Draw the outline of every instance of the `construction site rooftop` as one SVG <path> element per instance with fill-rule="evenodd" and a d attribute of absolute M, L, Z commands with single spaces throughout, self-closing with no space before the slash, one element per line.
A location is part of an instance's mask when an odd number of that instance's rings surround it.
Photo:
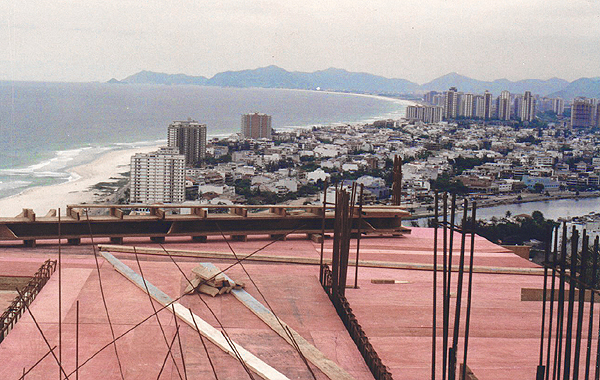
<path fill-rule="evenodd" d="M 81 238 L 81 245 L 62 244 L 60 264 L 35 299 L 0 344 L 0 379 L 11 379 L 50 379 L 63 371 L 63 377 L 89 379 L 212 379 L 237 379 L 266 377 L 204 337 L 175 313 L 187 309 L 252 354 L 263 364 L 290 379 L 334 378 L 311 360 L 321 360 L 346 374 L 337 378 L 373 379 L 373 375 L 319 280 L 321 243 L 306 238 L 306 234 L 293 234 L 273 240 L 269 235 L 248 236 L 243 242 L 210 235 L 204 242 L 192 241 L 189 236 L 173 236 L 159 244 L 146 238 L 125 238 L 122 245 L 110 245 L 109 238 Z M 361 239 L 358 274 L 355 280 L 356 239 L 351 240 L 346 296 L 352 311 L 381 360 L 396 380 L 417 380 L 431 378 L 433 308 L 432 297 L 434 230 L 429 228 L 412 228 L 410 234 L 381 236 L 369 235 Z M 540 267 L 477 235 L 475 239 L 473 287 L 468 366 L 480 380 L 509 380 L 533 377 L 538 358 L 541 302 L 521 300 L 523 289 L 542 289 L 543 271 Z M 255 310 L 232 292 L 215 296 L 184 293 L 193 269 L 201 263 L 211 263 L 222 270 L 246 292 L 320 353 L 321 359 L 305 360 L 296 348 L 258 316 Z M 0 282 L 0 299 L 2 311 L 16 294 L 9 286 L 19 283 L 18 277 L 31 277 L 47 259 L 58 260 L 59 247 L 56 240 L 38 239 L 36 247 L 24 247 L 14 241 L 0 244 L 0 278 L 12 278 L 13 282 Z M 183 307 L 176 310 L 151 299 L 144 287 L 133 283 L 106 258 L 112 256 Z M 325 238 L 323 263 L 330 264 L 333 247 L 331 238 Z M 442 314 L 437 312 L 438 348 L 442 338 Z M 460 235 L 457 231 L 453 240 L 455 253 L 460 250 Z M 441 265 L 443 245 L 439 237 L 437 262 Z M 235 255 L 239 258 L 252 255 L 238 264 Z M 442 299 L 439 295 L 437 308 L 441 310 Z M 439 273 L 437 279 L 441 290 L 442 278 Z"/>

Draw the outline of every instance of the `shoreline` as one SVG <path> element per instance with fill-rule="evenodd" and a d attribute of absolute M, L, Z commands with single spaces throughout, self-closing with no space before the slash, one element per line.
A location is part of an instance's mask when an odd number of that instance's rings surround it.
<path fill-rule="evenodd" d="M 65 170 L 70 179 L 62 183 L 29 187 L 16 194 L 0 199 L 0 217 L 13 217 L 19 215 L 24 208 L 32 209 L 39 216 L 44 216 L 52 209 L 65 209 L 68 204 L 101 203 L 112 200 L 123 191 L 123 186 L 119 186 L 119 182 L 125 179 L 121 174 L 129 171 L 130 157 L 136 153 L 146 153 L 156 149 L 165 143 L 113 150 L 101 154 L 91 161 Z M 405 106 L 412 101 L 372 94 L 348 93 L 342 92 L 293 89 L 288 89 L 294 91 L 305 91 L 335 95 L 365 97 L 393 103 L 397 105 Z M 278 131 L 293 130 L 303 128 L 310 128 L 316 125 L 354 124 L 367 123 L 373 120 L 388 118 L 392 114 L 383 114 L 352 122 L 335 122 L 324 124 L 314 124 L 303 126 L 288 126 L 277 128 Z M 220 139 L 237 134 L 233 132 L 226 135 L 220 134 L 206 136 Z M 111 191 L 112 186 L 117 189 Z"/>
<path fill-rule="evenodd" d="M 69 204 L 95 203 L 100 202 L 113 195 L 93 187 L 104 182 L 114 183 L 123 178 L 122 173 L 129 171 L 130 158 L 136 153 L 146 153 L 158 149 L 158 145 L 108 151 L 88 163 L 70 168 L 68 172 L 74 180 L 47 186 L 37 186 L 29 188 L 19 193 L 0 200 L 0 217 L 14 217 L 21 213 L 24 208 L 32 209 L 39 216 L 44 216 L 52 209 L 61 209 L 61 215 Z"/>

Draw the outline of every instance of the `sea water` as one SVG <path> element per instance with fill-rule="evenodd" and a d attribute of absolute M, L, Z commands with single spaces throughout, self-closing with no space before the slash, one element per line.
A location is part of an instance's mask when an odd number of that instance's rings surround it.
<path fill-rule="evenodd" d="M 240 131 L 241 113 L 258 112 L 272 115 L 272 126 L 276 129 L 372 121 L 378 119 L 404 117 L 407 102 L 347 94 L 297 90 L 184 86 L 83 83 L 0 82 L 0 198 L 16 194 L 32 186 L 43 186 L 75 179 L 68 169 L 91 161 L 100 155 L 112 150 L 133 148 L 165 142 L 168 124 L 175 120 L 193 119 L 206 124 L 208 136 L 226 136 Z"/>

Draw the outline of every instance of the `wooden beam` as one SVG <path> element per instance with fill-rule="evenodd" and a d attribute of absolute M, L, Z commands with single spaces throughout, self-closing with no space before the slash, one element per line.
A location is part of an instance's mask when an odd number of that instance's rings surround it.
<path fill-rule="evenodd" d="M 231 292 L 235 297 L 239 301 L 251 311 L 293 347 L 295 347 L 286 330 L 290 332 L 302 353 L 307 359 L 321 370 L 330 380 L 354 380 L 352 376 L 334 362 L 326 357 L 323 353 L 307 341 L 300 335 L 286 324 L 275 316 L 270 310 L 243 289 L 233 289 Z M 208 273 L 221 272 L 217 267 L 210 263 L 202 263 L 200 264 Z M 235 283 L 232 279 L 223 274 L 229 283 Z"/>
<path fill-rule="evenodd" d="M 246 365 L 262 378 L 269 380 L 289 380 L 286 376 L 267 364 L 239 345 L 231 340 L 227 340 L 223 334 L 198 316 L 192 313 L 185 307 L 179 303 L 174 301 L 169 296 L 153 285 L 144 279 L 137 273 L 111 254 L 105 251 L 100 253 L 117 271 L 145 292 L 147 286 L 149 295 L 163 306 L 169 306 L 177 316 L 196 331 L 195 325 L 197 325 L 200 333 L 230 355 L 236 358 L 236 355 L 231 346 L 233 345 Z"/>
<path fill-rule="evenodd" d="M 543 301 L 543 289 L 537 288 L 521 288 L 521 301 Z M 569 291 L 567 288 L 564 292 L 563 298 L 565 302 L 569 302 Z M 589 302 L 591 299 L 591 292 L 585 292 L 584 302 Z M 552 302 L 551 295 L 551 290 L 547 288 L 546 293 L 546 299 Z M 558 301 L 560 293 L 557 289 L 554 292 L 554 301 Z M 579 294 L 577 291 L 574 295 L 574 301 L 579 301 Z M 596 303 L 600 303 L 600 298 L 595 297 L 594 302 Z"/>
<path fill-rule="evenodd" d="M 112 216 L 119 219 L 123 219 L 123 215 L 124 215 L 123 211 L 120 209 L 115 207 L 111 207 L 110 210 L 110 216 Z"/>
<path fill-rule="evenodd" d="M 22 212 L 23 217 L 29 220 L 30 221 L 35 222 L 36 220 L 36 215 L 33 209 L 24 208 Z"/>
<path fill-rule="evenodd" d="M 274 262 L 307 265 L 319 265 L 320 261 L 318 257 L 300 257 L 276 255 L 254 254 L 248 258 L 244 255 L 237 254 L 239 258 L 249 261 L 266 262 Z M 473 272 L 478 273 L 520 275 L 544 275 L 544 270 L 540 267 L 531 268 L 513 267 L 473 266 Z M 359 267 L 413 270 L 420 270 L 433 271 L 433 265 L 429 264 L 407 263 L 369 260 L 359 260 Z M 230 260 L 236 260 L 235 256 L 229 252 L 215 252 L 169 249 L 169 254 L 180 257 L 203 258 Z M 99 244 L 98 246 L 101 251 L 107 251 L 123 253 L 134 253 L 134 248 L 130 246 L 126 246 Z M 139 254 L 143 254 L 161 256 L 167 256 L 163 249 L 147 247 L 135 247 L 135 251 Z M 331 264 L 331 260 L 325 258 L 323 264 Z M 349 265 L 355 265 L 355 260 L 349 259 Z M 458 270 L 458 266 L 453 266 L 453 270 Z M 438 265 L 438 270 L 442 269 L 442 265 Z"/>
<path fill-rule="evenodd" d="M 230 208 L 230 214 L 233 215 L 238 215 L 243 217 L 247 217 L 248 213 L 248 211 L 246 208 L 242 208 L 236 207 L 234 208 Z"/>
<path fill-rule="evenodd" d="M 192 214 L 197 216 L 201 218 L 206 218 L 207 216 L 207 210 L 203 208 L 193 208 L 192 210 Z"/>

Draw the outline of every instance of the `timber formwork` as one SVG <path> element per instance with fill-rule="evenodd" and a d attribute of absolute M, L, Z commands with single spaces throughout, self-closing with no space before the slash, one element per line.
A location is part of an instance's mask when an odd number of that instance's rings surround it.
<path fill-rule="evenodd" d="M 37 217 L 31 209 L 24 209 L 20 215 L 10 218 L 0 218 L 0 241 L 22 241 L 27 245 L 34 245 L 37 240 L 56 239 L 60 238 L 67 239 L 72 244 L 78 244 L 82 238 L 95 237 L 107 237 L 117 244 L 127 237 L 148 237 L 156 241 L 172 236 L 189 236 L 200 241 L 211 235 L 227 235 L 239 239 L 245 239 L 247 235 L 259 235 L 284 236 L 290 233 L 304 233 L 310 235 L 320 235 L 323 231 L 323 206 L 256 206 L 234 205 L 221 206 L 159 205 L 69 205 L 60 220 L 55 210 L 51 210 L 45 217 Z M 401 226 L 401 219 L 411 215 L 397 206 L 362 206 L 362 217 L 353 219 L 351 232 L 356 233 L 360 230 L 362 234 L 387 234 L 400 235 L 411 231 Z M 332 233 L 334 229 L 334 215 L 333 206 L 327 206 L 324 219 L 324 233 Z M 359 214 L 356 208 L 355 215 Z"/>

